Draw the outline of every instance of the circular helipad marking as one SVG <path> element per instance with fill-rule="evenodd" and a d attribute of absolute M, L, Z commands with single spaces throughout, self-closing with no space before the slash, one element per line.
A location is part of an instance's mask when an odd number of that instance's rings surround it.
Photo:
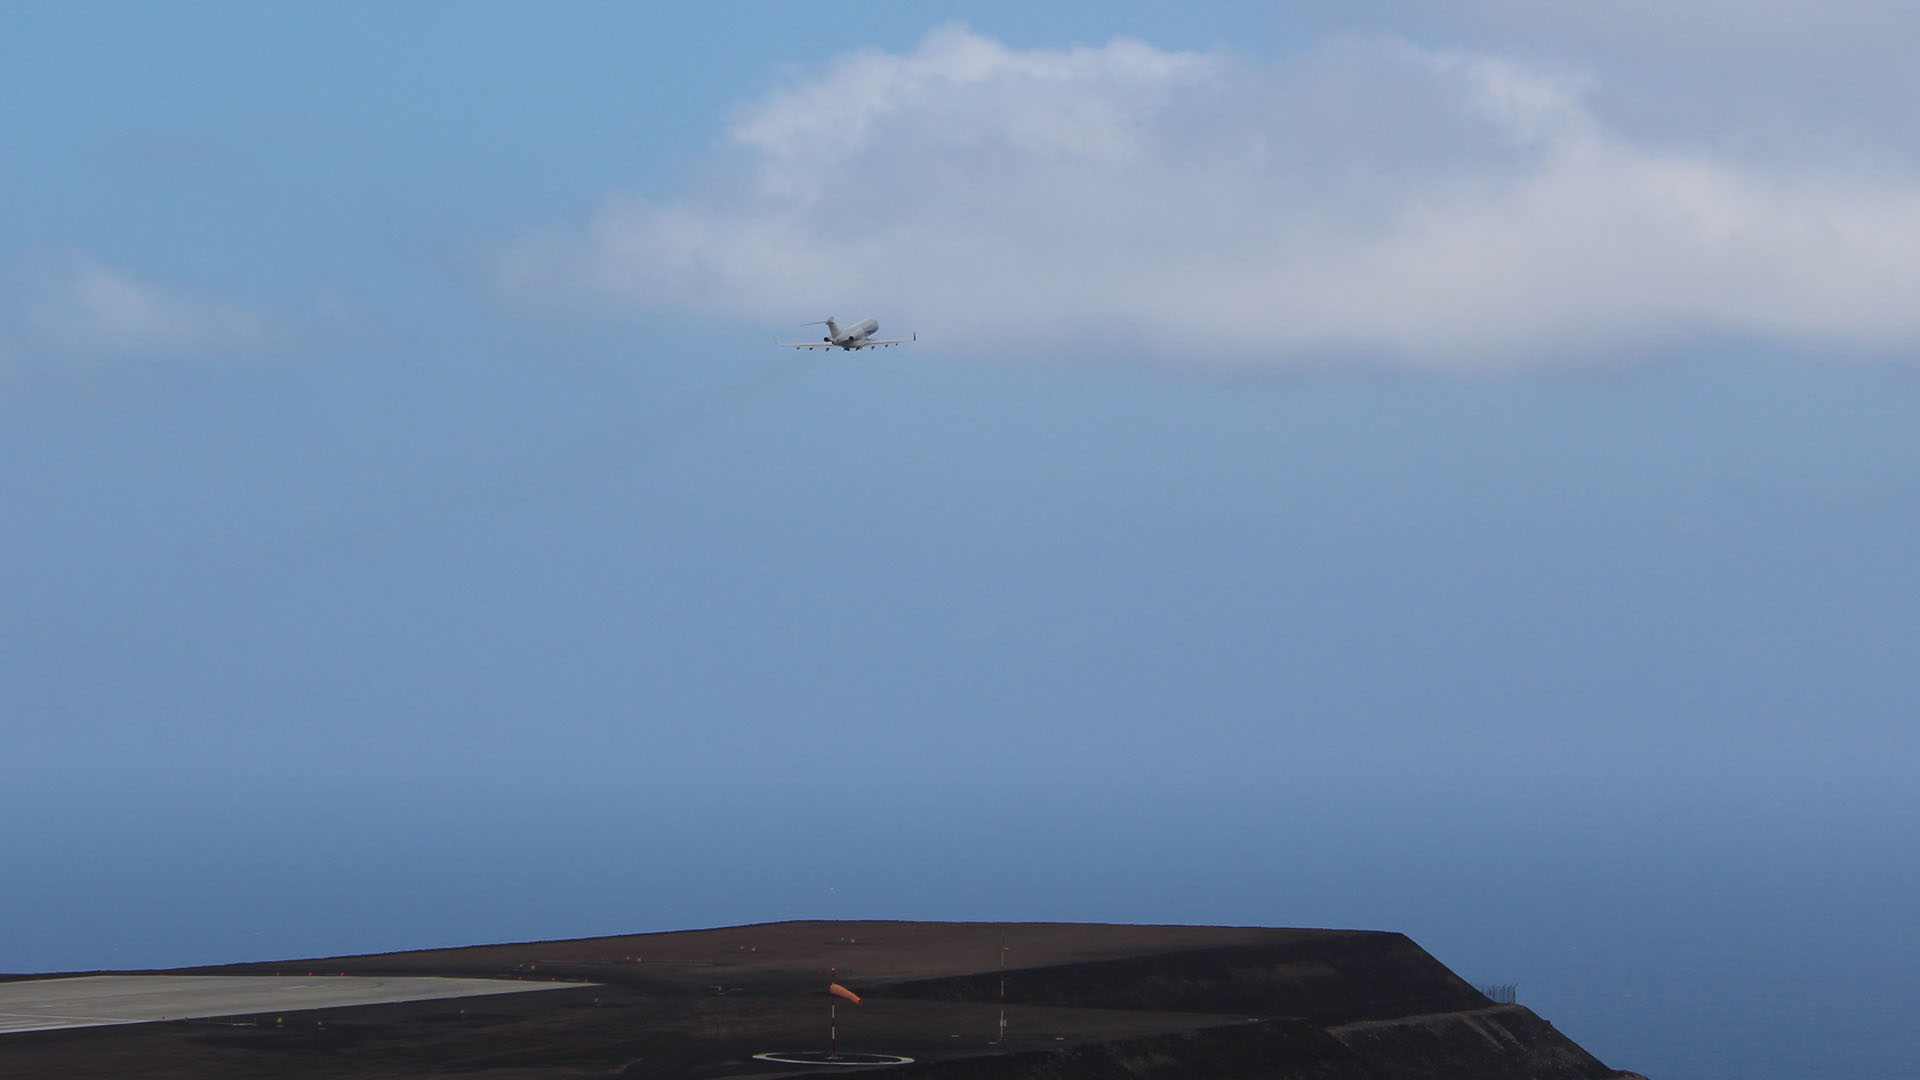
<path fill-rule="evenodd" d="M 766 1052 L 753 1055 L 754 1059 L 776 1063 L 817 1065 L 848 1066 L 870 1065 L 874 1066 L 907 1064 L 914 1062 L 913 1058 L 900 1055 L 879 1053 L 845 1052 L 834 1054 L 824 1051 L 792 1051 L 788 1052 Z"/>

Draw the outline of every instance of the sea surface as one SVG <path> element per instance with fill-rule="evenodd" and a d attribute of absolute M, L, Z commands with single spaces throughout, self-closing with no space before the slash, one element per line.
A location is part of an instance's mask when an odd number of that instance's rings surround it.
<path fill-rule="evenodd" d="M 1920 1002 L 1920 975 L 1883 964 L 1856 962 L 1809 963 L 1744 953 L 1665 967 L 1649 956 L 1629 966 L 1595 965 L 1574 982 L 1519 987 L 1519 999 L 1610 1066 L 1642 1073 L 1655 1080 L 1804 1080 L 1820 1076 L 1853 1080 L 1897 1080 L 1920 1075 L 1920 1026 L 1914 1023 L 1915 1005 Z"/>

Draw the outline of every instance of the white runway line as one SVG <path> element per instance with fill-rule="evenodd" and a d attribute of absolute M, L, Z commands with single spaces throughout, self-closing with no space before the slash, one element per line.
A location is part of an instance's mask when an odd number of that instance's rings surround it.
<path fill-rule="evenodd" d="M 469 997 L 583 987 L 595 984 L 465 978 L 333 976 L 329 977 L 112 975 L 0 982 L 0 1035 L 28 1031 L 294 1012 L 314 1009 Z"/>

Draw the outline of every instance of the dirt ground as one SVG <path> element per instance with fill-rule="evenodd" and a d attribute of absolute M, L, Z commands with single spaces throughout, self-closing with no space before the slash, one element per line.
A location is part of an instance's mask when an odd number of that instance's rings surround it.
<path fill-rule="evenodd" d="M 0 1041 L 0 1077 L 422 1077 L 772 1077 L 885 1071 L 900 1074 L 1024 1076 L 1088 1075 L 1182 1076 L 1181 1054 L 1212 1055 L 1208 1075 L 1251 1075 L 1276 1076 L 1274 1055 L 1298 1055 L 1302 1076 L 1420 1076 L 1418 1062 L 1362 1061 L 1378 1045 L 1398 1059 L 1432 1055 L 1434 1016 L 1526 1011 L 1494 1006 L 1401 935 L 1319 930 L 1035 924 L 795 922 L 706 930 L 188 969 L 189 973 L 455 975 L 580 984 L 543 993 L 328 1009 L 302 1013 L 17 1034 Z M 1519 1071 L 1488 1067 L 1482 1021 L 1460 1026 L 1469 1041 L 1434 1059 L 1470 1063 L 1477 1075 L 1604 1077 L 1615 1075 L 1538 1021 L 1537 1028 L 1500 1020 L 1519 1034 L 1495 1045 Z M 757 1052 L 827 1050 L 831 1009 L 840 1050 L 911 1056 L 915 1065 L 842 1069 L 757 1062 Z M 1008 1037 L 999 1042 L 999 969 L 1005 941 Z M 831 978 L 865 997 L 857 1007 L 825 993 Z M 1409 1017 L 1406 1040 L 1374 1033 Z"/>

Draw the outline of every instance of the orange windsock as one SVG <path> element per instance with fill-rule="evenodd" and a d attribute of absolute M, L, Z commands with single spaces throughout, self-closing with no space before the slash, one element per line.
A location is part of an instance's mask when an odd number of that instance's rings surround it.
<path fill-rule="evenodd" d="M 836 982 L 830 984 L 829 993 L 847 1000 L 857 1005 L 862 1003 L 862 999 L 851 991 Z"/>

